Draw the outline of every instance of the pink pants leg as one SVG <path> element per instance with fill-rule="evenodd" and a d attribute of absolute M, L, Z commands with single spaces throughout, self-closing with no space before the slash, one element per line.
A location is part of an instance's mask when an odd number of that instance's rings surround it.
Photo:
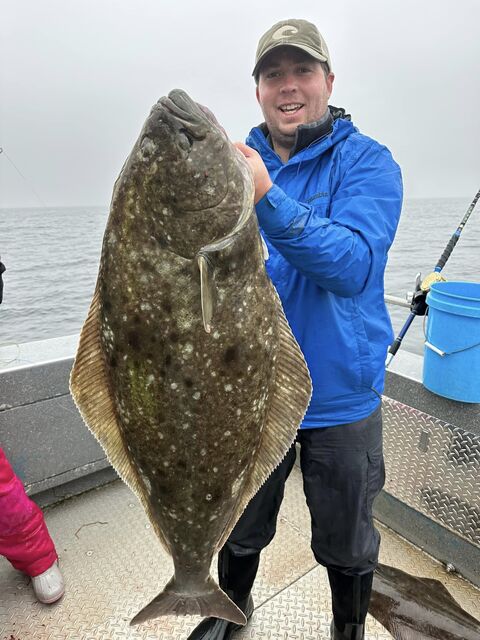
<path fill-rule="evenodd" d="M 32 577 L 39 575 L 48 569 L 58 557 L 52 540 L 50 536 L 41 509 L 26 495 L 22 482 L 14 473 L 2 449 L 0 447 L 0 555 L 5 556 L 16 569 Z"/>

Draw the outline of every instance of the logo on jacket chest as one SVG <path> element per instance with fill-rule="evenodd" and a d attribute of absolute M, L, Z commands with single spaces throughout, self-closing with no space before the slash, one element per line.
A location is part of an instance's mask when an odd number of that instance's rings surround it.
<path fill-rule="evenodd" d="M 321 191 L 323 192 L 318 192 L 307 198 L 305 202 L 310 203 L 317 199 L 324 199 L 329 197 L 329 192 L 327 192 Z"/>

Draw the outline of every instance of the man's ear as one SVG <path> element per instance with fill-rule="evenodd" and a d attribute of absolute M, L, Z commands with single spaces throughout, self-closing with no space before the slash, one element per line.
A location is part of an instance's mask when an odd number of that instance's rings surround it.
<path fill-rule="evenodd" d="M 329 92 L 329 98 L 331 94 L 333 89 L 333 84 L 335 77 L 334 73 L 332 72 L 330 72 L 327 77 L 326 80 L 327 87 Z"/>
<path fill-rule="evenodd" d="M 259 89 L 257 84 L 256 89 L 256 98 L 258 103 L 260 103 L 259 96 Z"/>

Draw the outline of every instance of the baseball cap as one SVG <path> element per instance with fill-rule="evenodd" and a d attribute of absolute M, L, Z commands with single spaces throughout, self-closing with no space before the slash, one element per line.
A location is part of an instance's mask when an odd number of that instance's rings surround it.
<path fill-rule="evenodd" d="M 315 25 L 303 19 L 288 19 L 276 23 L 261 37 L 258 45 L 255 60 L 255 64 L 252 75 L 256 77 L 258 73 L 261 62 L 264 60 L 265 56 L 278 46 L 292 46 L 301 49 L 320 62 L 325 62 L 331 71 L 331 61 L 328 49 L 325 41 Z"/>

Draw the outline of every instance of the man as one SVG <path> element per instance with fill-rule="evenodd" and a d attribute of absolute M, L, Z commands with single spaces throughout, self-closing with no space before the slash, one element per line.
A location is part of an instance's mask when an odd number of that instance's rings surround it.
<path fill-rule="evenodd" d="M 401 211 L 402 189 L 400 170 L 385 147 L 359 133 L 343 110 L 327 106 L 334 79 L 327 45 L 315 26 L 307 21 L 290 19 L 273 25 L 259 41 L 253 74 L 257 84 L 256 94 L 266 122 L 251 131 L 246 144 L 236 144 L 250 165 L 254 177 L 256 214 L 270 254 L 265 266 L 282 300 L 287 318 L 306 359 L 313 382 L 313 397 L 298 434 L 305 493 L 312 520 L 312 549 L 317 561 L 327 568 L 332 594 L 332 637 L 336 640 L 359 640 L 364 637 L 364 626 L 378 554 L 380 537 L 372 522 L 372 502 L 384 484 L 381 406 L 386 351 L 394 336 L 384 302 L 383 279 L 388 250 L 393 240 Z M 254 610 L 251 594 L 261 551 L 273 538 L 286 480 L 295 462 L 295 446 L 247 507 L 219 555 L 219 583 L 249 618 Z M 221 619 L 207 618 L 192 633 L 189 640 L 227 640 L 238 627 Z"/>

